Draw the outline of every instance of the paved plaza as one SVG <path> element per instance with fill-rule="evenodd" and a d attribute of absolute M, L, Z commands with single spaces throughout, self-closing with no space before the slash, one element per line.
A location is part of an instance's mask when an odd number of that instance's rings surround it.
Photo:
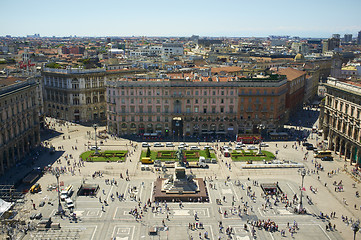
<path fill-rule="evenodd" d="M 73 167 L 74 162 L 78 163 L 80 153 L 86 150 L 89 141 L 93 145 L 94 141 L 88 131 L 94 132 L 93 128 L 76 125 L 60 126 L 52 119 L 53 130 L 59 133 L 46 141 L 53 145 L 58 151 L 54 155 L 44 152 L 40 155 L 39 162 L 51 162 L 53 168 L 67 167 L 67 171 L 59 175 L 64 188 L 72 183 L 75 191 L 72 197 L 75 205 L 74 211 L 76 218 L 70 217 L 70 212 L 66 209 L 66 216 L 55 216 L 58 205 L 56 190 L 47 191 L 48 186 L 56 183 L 56 177 L 48 171 L 38 182 L 42 187 L 42 192 L 35 194 L 27 193 L 24 204 L 19 209 L 18 217 L 28 221 L 31 214 L 41 212 L 44 218 L 51 217 L 53 222 L 60 223 L 61 230 L 29 231 L 23 239 L 111 239 L 124 240 L 147 239 L 235 239 L 240 240 L 255 239 L 316 239 L 321 240 L 352 239 L 353 233 L 349 225 L 342 220 L 342 215 L 350 219 L 358 219 L 361 215 L 361 205 L 354 193 L 360 190 L 360 185 L 356 182 L 343 170 L 345 162 L 338 157 L 332 162 L 320 162 L 325 171 L 318 170 L 318 175 L 315 168 L 315 161 L 311 153 L 305 161 L 304 156 L 307 151 L 302 146 L 292 147 L 295 142 L 270 142 L 266 150 L 273 152 L 278 151 L 277 158 L 303 163 L 308 173 L 303 180 L 305 188 L 303 202 L 308 214 L 299 215 L 293 212 L 294 205 L 286 208 L 286 200 L 271 198 L 266 201 L 260 185 L 264 183 L 278 183 L 283 193 L 291 203 L 295 195 L 300 196 L 301 175 L 298 168 L 266 169 L 242 169 L 240 162 L 232 162 L 230 158 L 221 157 L 217 151 L 218 164 L 211 164 L 208 169 L 192 169 L 193 174 L 205 179 L 210 199 L 209 203 L 170 203 L 159 203 L 155 208 L 155 203 L 145 208 L 144 206 L 152 196 L 155 179 L 163 175 L 163 173 L 151 171 L 142 171 L 139 159 L 142 148 L 140 143 L 111 138 L 101 144 L 102 150 L 112 149 L 127 150 L 131 153 L 123 163 L 85 162 L 85 166 Z M 95 197 L 76 196 L 77 190 L 83 182 L 99 184 L 100 190 Z M 278 231 L 272 231 L 259 227 L 252 228 L 252 224 L 259 221 L 274 222 L 278 227 Z M 343 182 L 344 192 L 335 192 L 334 181 L 339 182 Z M 129 213 L 135 209 L 142 211 L 140 219 Z M 331 212 L 336 212 L 336 217 L 320 218 L 320 212 L 331 217 Z M 158 226 L 158 235 L 150 235 L 149 230 Z M 18 168 L 12 173 L 14 179 L 24 169 Z M 316 136 L 312 136 L 309 142 L 316 144 Z M 64 157 L 71 154 L 69 166 Z M 38 207 L 41 201 L 47 202 L 44 207 Z M 100 172 L 101 176 L 92 177 L 95 172 Z M 131 181 L 125 179 L 127 171 Z M 325 229 L 330 221 L 332 228 Z M 294 226 L 294 234 L 288 230 Z M 167 173 L 172 173 L 175 169 L 169 169 Z M 217 199 L 221 200 L 221 204 L 217 204 Z M 37 206 L 33 209 L 32 201 Z M 138 144 L 137 148 L 130 146 Z M 328 175 L 334 169 L 334 174 Z M 122 194 L 124 198 L 117 198 Z M 206 145 L 201 141 L 200 145 Z M 280 233 L 284 230 L 284 236 Z M 225 234 L 231 230 L 231 234 Z M 311 185 L 314 193 L 310 190 Z"/>

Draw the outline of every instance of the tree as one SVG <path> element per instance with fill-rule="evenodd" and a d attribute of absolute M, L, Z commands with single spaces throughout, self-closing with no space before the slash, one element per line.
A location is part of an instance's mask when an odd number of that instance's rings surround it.
<path fill-rule="evenodd" d="M 207 158 L 210 158 L 211 157 L 209 149 L 207 149 L 209 148 L 205 149 L 205 153 Z"/>
<path fill-rule="evenodd" d="M 146 157 L 150 157 L 151 156 L 151 152 L 149 147 L 147 148 Z"/>

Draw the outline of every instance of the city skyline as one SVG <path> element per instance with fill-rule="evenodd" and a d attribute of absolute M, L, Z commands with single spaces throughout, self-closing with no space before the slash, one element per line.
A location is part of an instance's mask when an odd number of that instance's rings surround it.
<path fill-rule="evenodd" d="M 95 1 L 81 1 L 73 2 L 66 0 L 61 4 L 40 0 L 35 4 L 28 1 L 10 1 L 6 0 L 1 3 L 2 9 L 9 9 L 3 12 L 3 18 L 8 20 L 0 24 L 0 35 L 22 36 L 31 35 L 36 33 L 42 36 L 92 36 L 96 37 L 105 36 L 187 36 L 196 35 L 214 37 L 265 37 L 271 35 L 287 35 L 291 36 L 325 38 L 329 37 L 334 33 L 344 34 L 350 33 L 356 36 L 361 29 L 361 18 L 357 11 L 361 6 L 361 2 L 354 0 L 350 0 L 341 5 L 336 0 L 326 1 L 313 1 L 307 0 L 297 5 L 284 0 L 272 1 L 261 0 L 255 4 L 250 2 L 230 0 L 223 4 L 219 4 L 214 1 L 199 1 L 195 2 L 185 1 L 180 5 L 161 0 L 150 2 L 145 1 L 129 2 L 120 2 L 112 0 L 104 1 L 101 5 Z"/>

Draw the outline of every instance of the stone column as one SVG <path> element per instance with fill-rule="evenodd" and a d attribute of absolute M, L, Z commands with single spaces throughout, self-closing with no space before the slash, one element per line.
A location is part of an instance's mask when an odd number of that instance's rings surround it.
<path fill-rule="evenodd" d="M 0 151 L 0 175 L 3 175 L 4 173 L 4 151 Z"/>

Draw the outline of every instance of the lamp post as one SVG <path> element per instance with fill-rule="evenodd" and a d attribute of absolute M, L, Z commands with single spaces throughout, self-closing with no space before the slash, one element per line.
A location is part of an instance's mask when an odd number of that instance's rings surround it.
<path fill-rule="evenodd" d="M 99 154 L 97 144 L 97 135 L 96 131 L 98 127 L 98 125 L 97 124 L 93 124 L 93 127 L 95 131 L 95 153 L 93 154 L 97 154 L 95 155 Z"/>
<path fill-rule="evenodd" d="M 58 210 L 57 214 L 61 215 L 63 213 L 62 204 L 61 206 L 60 192 L 60 188 L 59 181 L 60 173 L 57 171 L 55 175 L 55 176 L 57 180 L 58 196 Z"/>
<path fill-rule="evenodd" d="M 357 221 L 352 224 L 351 229 L 352 229 L 354 233 L 354 238 L 352 239 L 356 240 L 356 234 L 360 229 L 360 223 L 358 219 Z"/>
<path fill-rule="evenodd" d="M 301 188 L 300 202 L 299 207 L 299 214 L 302 210 L 303 212 L 303 206 L 302 202 L 303 194 L 303 188 L 304 178 L 306 174 L 306 170 L 304 168 L 301 172 L 302 179 Z"/>
<path fill-rule="evenodd" d="M 262 138 L 262 130 L 266 129 L 265 128 L 265 125 L 261 124 L 260 124 L 256 127 L 258 128 L 260 132 L 261 138 L 259 145 L 259 149 L 258 154 L 262 155 L 260 154 L 262 154 L 261 148 Z"/>

